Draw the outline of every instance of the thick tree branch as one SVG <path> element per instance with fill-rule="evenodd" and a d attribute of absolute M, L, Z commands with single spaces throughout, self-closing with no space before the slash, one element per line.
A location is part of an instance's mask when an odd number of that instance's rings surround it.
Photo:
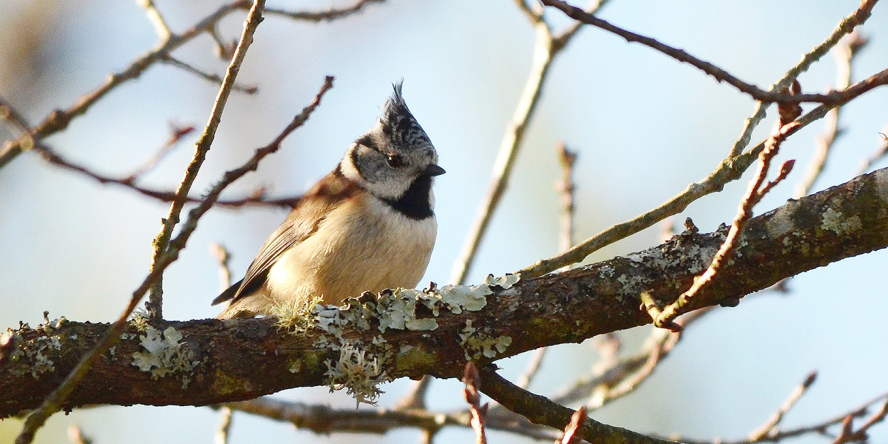
<path fill-rule="evenodd" d="M 482 365 L 543 346 L 580 341 L 599 334 L 650 323 L 650 317 L 640 306 L 639 294 L 646 291 L 662 304 L 669 303 L 691 285 L 694 276 L 705 269 L 727 232 L 725 228 L 710 234 L 684 233 L 652 249 L 569 271 L 523 280 L 506 290 L 494 285 L 483 309 L 455 314 L 445 309 L 435 318 L 437 329 L 417 331 L 390 329 L 381 334 L 375 318 L 361 326 L 345 325 L 337 337 L 324 333 L 297 335 L 280 333 L 269 319 L 226 321 L 208 320 L 165 323 L 154 327 L 183 335 L 176 346 L 192 369 L 158 376 L 134 366 L 134 353 L 144 353 L 147 333 L 131 323 L 113 352 L 106 353 L 62 406 L 67 409 L 90 404 L 201 405 L 246 399 L 288 388 L 326 384 L 327 359 L 336 363 L 339 353 L 327 345 L 342 340 L 361 345 L 380 359 L 384 370 L 389 377 L 433 375 L 447 378 L 461 375 L 468 356 Z M 888 169 L 883 169 L 786 205 L 749 221 L 735 255 L 722 271 L 722 276 L 700 294 L 700 305 L 732 304 L 745 295 L 765 288 L 784 278 L 834 262 L 888 246 Z M 108 324 L 64 322 L 32 329 L 26 326 L 0 336 L 0 416 L 14 415 L 36 406 L 108 331 Z M 355 302 L 345 312 L 353 313 L 365 306 Z M 431 318 L 433 313 L 418 309 L 418 318 Z M 501 348 L 482 345 L 489 340 L 505 345 Z"/>

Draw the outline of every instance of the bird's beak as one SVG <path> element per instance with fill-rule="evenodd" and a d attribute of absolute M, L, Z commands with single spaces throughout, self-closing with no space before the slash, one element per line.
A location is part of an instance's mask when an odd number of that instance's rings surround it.
<path fill-rule="evenodd" d="M 444 174 L 445 170 L 441 167 L 436 164 L 430 164 L 419 174 L 426 176 L 438 176 Z"/>

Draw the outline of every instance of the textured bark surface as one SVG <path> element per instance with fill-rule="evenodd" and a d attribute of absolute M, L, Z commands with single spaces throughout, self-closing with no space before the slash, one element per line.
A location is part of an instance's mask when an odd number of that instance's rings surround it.
<path fill-rule="evenodd" d="M 381 333 L 376 318 L 363 326 L 345 326 L 340 336 L 313 330 L 300 336 L 278 330 L 271 319 L 252 319 L 232 321 L 201 320 L 153 325 L 158 332 L 172 326 L 182 339 L 175 342 L 183 367 L 157 378 L 133 364 L 136 353 L 146 353 L 142 340 L 147 334 L 132 324 L 113 351 L 102 358 L 68 400 L 66 409 L 91 404 L 201 405 L 247 399 L 293 387 L 327 385 L 325 361 L 337 362 L 339 346 L 354 345 L 379 359 L 387 376 L 418 378 L 425 374 L 441 377 L 460 377 L 468 356 L 482 365 L 541 346 L 582 341 L 598 334 L 651 323 L 649 315 L 640 308 L 639 294 L 646 290 L 664 305 L 678 296 L 707 265 L 724 238 L 727 228 L 706 234 L 684 233 L 651 249 L 561 273 L 521 281 L 507 289 L 494 286 L 483 309 L 455 314 L 444 309 L 436 318 L 437 329 L 425 331 L 391 330 Z M 743 296 L 765 288 L 782 279 L 834 262 L 888 246 L 888 169 L 883 169 L 783 206 L 750 221 L 730 264 L 695 301 L 694 307 L 736 304 Z M 0 418 L 35 408 L 107 330 L 109 325 L 67 321 L 47 327 L 11 329 L 0 338 Z M 420 319 L 434 316 L 421 305 L 416 312 Z M 358 303 L 347 310 L 361 309 Z"/>

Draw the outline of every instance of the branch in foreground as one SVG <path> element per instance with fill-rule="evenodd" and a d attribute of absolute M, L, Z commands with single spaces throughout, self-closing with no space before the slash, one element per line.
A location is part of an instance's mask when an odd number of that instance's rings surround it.
<path fill-rule="evenodd" d="M 581 341 L 596 335 L 652 322 L 640 305 L 639 294 L 646 290 L 661 303 L 669 303 L 692 284 L 694 276 L 706 268 L 725 236 L 726 228 L 710 234 L 685 233 L 646 251 L 556 274 L 524 279 L 507 289 L 494 285 L 481 310 L 456 313 L 442 308 L 437 316 L 416 300 L 415 324 L 402 323 L 399 330 L 390 324 L 381 335 L 378 317 L 341 325 L 335 335 L 315 330 L 315 336 L 280 334 L 270 319 L 250 319 L 226 322 L 210 320 L 156 324 L 155 337 L 165 328 L 174 335 L 168 338 L 195 369 L 161 374 L 134 367 L 134 357 L 152 343 L 147 332 L 130 323 L 113 353 L 105 353 L 61 407 L 68 409 L 90 404 L 204 405 L 247 399 L 293 387 L 326 385 L 326 361 L 338 362 L 339 354 L 330 344 L 359 344 L 377 359 L 389 377 L 460 377 L 468 359 L 484 364 L 547 345 Z M 749 221 L 736 254 L 722 276 L 700 293 L 709 304 L 732 304 L 745 295 L 766 288 L 784 278 L 833 262 L 888 247 L 888 169 L 883 169 L 786 205 Z M 0 416 L 14 415 L 36 406 L 108 331 L 108 324 L 62 322 L 34 329 L 27 327 L 5 333 L 0 341 Z M 323 311 L 327 324 L 332 318 L 367 314 L 370 302 L 355 301 L 342 311 Z M 377 310 L 391 309 L 404 315 L 409 300 L 392 298 L 394 306 L 379 306 Z"/>
<path fill-rule="evenodd" d="M 132 293 L 129 303 L 121 315 L 112 325 L 106 334 L 86 353 L 79 357 L 76 364 L 42 401 L 37 409 L 27 417 L 23 429 L 16 439 L 16 444 L 27 444 L 33 441 L 36 432 L 50 416 L 62 409 L 71 393 L 75 390 L 101 356 L 105 354 L 121 338 L 121 334 L 127 325 L 127 318 L 133 311 L 146 292 L 151 289 L 151 301 L 156 305 L 148 304 L 149 314 L 153 308 L 156 319 L 161 319 L 160 308 L 159 289 L 163 271 L 178 257 L 179 252 L 196 227 L 197 220 L 201 217 L 200 206 L 190 213 L 188 220 L 175 240 L 181 242 L 170 242 L 173 227 L 179 222 L 179 215 L 192 183 L 208 150 L 217 126 L 221 121 L 221 114 L 226 100 L 246 51 L 252 41 L 252 36 L 261 21 L 264 0 L 256 0 L 246 19 L 241 40 L 217 99 L 210 121 L 196 149 L 194 159 L 187 169 L 185 176 L 177 192 L 177 199 L 171 207 L 168 217 L 163 220 L 163 228 L 154 243 L 155 253 L 148 275 L 138 289 Z M 203 213 L 212 205 L 212 200 L 208 199 Z"/>

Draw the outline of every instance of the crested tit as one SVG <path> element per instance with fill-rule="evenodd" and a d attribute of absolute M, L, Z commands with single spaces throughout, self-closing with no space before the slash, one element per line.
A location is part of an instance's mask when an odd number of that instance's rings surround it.
<path fill-rule="evenodd" d="M 321 296 L 324 304 L 341 304 L 346 298 L 360 295 L 364 291 L 378 292 L 387 288 L 414 288 L 425 272 L 435 242 L 437 226 L 433 211 L 434 197 L 431 189 L 433 178 L 446 172 L 437 163 L 437 153 L 428 136 L 407 108 L 398 82 L 375 126 L 351 144 L 338 166 L 302 196 L 285 220 L 269 237 L 242 279 L 213 300 L 213 305 L 229 300 L 231 304 L 216 318 L 225 319 L 270 313 L 275 304 L 307 302 L 314 296 Z"/>

